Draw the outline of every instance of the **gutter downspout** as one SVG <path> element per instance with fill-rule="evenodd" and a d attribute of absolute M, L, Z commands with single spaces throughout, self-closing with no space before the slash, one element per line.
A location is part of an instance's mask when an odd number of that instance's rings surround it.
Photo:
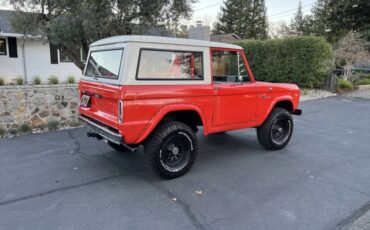
<path fill-rule="evenodd" d="M 28 83 L 27 70 L 26 66 L 25 47 L 25 36 L 23 36 L 22 49 L 22 53 L 23 69 L 25 81 L 25 83 Z"/>

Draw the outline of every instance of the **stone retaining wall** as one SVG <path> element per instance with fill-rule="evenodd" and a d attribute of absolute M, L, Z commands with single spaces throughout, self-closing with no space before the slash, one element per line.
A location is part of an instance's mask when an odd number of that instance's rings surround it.
<path fill-rule="evenodd" d="M 27 124 L 34 128 L 45 128 L 50 121 L 56 122 L 61 126 L 72 126 L 76 124 L 77 118 L 79 100 L 78 99 L 78 90 L 76 84 L 60 84 L 58 85 L 44 85 L 4 86 L 0 86 L 0 128 L 8 131 L 18 129 L 20 125 Z"/>

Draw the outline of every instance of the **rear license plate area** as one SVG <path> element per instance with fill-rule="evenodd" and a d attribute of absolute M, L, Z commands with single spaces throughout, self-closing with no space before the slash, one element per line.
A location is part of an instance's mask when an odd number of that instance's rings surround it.
<path fill-rule="evenodd" d="M 80 101 L 80 105 L 83 107 L 89 107 L 90 97 L 90 95 L 85 94 L 83 95 L 82 96 Z"/>

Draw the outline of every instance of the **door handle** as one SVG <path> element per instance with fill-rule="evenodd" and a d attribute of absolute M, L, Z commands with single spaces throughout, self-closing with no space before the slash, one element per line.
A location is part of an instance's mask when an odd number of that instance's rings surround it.
<path fill-rule="evenodd" d="M 217 91 L 223 88 L 220 86 L 216 86 L 213 88 Z"/>

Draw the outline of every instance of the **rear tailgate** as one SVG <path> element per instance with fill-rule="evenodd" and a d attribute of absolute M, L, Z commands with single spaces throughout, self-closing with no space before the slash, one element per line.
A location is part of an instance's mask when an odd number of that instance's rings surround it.
<path fill-rule="evenodd" d="M 118 106 L 120 94 L 121 87 L 119 86 L 100 83 L 97 83 L 86 81 L 81 80 L 79 86 L 80 94 L 80 98 L 84 95 L 90 95 L 90 100 L 86 107 L 80 106 L 80 114 L 94 119 L 118 130 L 119 123 L 118 120 Z"/>

